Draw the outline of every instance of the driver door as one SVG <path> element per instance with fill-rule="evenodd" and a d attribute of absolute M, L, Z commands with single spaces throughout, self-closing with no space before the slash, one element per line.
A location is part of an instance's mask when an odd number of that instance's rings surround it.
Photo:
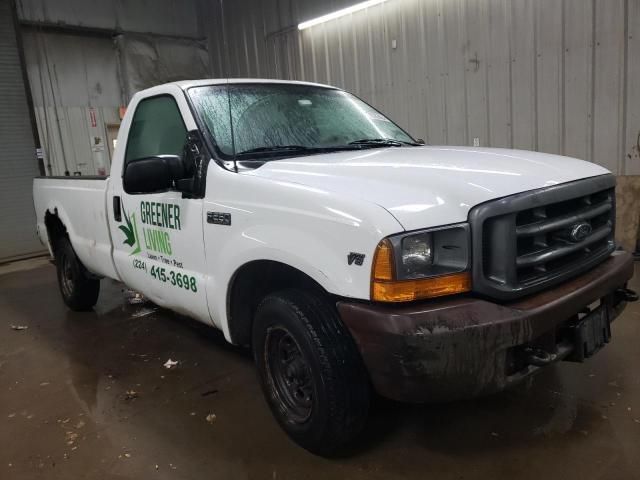
<path fill-rule="evenodd" d="M 107 205 L 113 217 L 110 226 L 113 243 L 113 260 L 120 277 L 125 284 L 142 293 L 155 303 L 205 322 L 210 323 L 206 294 L 206 265 L 203 238 L 203 198 L 185 198 L 181 192 L 172 190 L 148 193 L 137 193 L 125 191 L 121 173 L 113 176 Z M 128 162 L 158 155 L 183 155 L 188 130 L 197 128 L 183 94 L 174 94 L 166 94 L 145 98 L 130 107 L 134 109 L 132 115 L 124 119 L 122 132 L 129 132 L 127 139 L 119 139 L 118 155 L 122 155 L 123 173 Z"/>

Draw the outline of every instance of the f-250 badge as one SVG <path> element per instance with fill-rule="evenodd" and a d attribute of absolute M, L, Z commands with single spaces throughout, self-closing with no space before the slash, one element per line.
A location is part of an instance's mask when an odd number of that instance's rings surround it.
<path fill-rule="evenodd" d="M 348 265 L 350 265 L 354 264 L 358 266 L 362 266 L 365 258 L 365 254 L 350 252 L 348 255 Z"/>

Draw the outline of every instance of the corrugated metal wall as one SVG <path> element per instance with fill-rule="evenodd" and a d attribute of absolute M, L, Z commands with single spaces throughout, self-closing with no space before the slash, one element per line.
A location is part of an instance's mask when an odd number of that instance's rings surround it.
<path fill-rule="evenodd" d="M 49 176 L 70 174 L 95 175 L 100 168 L 102 174 L 109 173 L 109 150 L 106 144 L 108 124 L 120 124 L 118 107 L 123 103 L 119 86 L 115 51 L 111 38 L 83 37 L 30 30 L 23 33 L 26 60 L 46 172 Z"/>
<path fill-rule="evenodd" d="M 199 1 L 187 0 L 137 0 L 131 1 L 119 0 L 16 0 L 19 20 L 42 24 L 97 28 L 163 35 L 170 35 L 184 37 L 201 37 L 203 19 L 201 13 L 201 5 Z"/>
<path fill-rule="evenodd" d="M 0 262 L 16 257 L 29 255 L 44 250 L 35 233 L 35 215 L 31 192 L 32 179 L 39 174 L 35 151 L 34 140 L 17 43 L 12 14 L 9 0 L 0 0 Z"/>
<path fill-rule="evenodd" d="M 220 35 L 220 24 L 211 49 L 216 70 L 231 76 L 287 78 L 329 83 L 350 90 L 392 117 L 416 137 L 424 138 L 431 144 L 473 144 L 475 139 L 483 146 L 513 147 L 570 155 L 600 163 L 620 175 L 639 175 L 640 167 L 640 0 L 393 0 L 301 32 L 295 28 L 297 23 L 357 1 L 236 0 L 223 2 L 226 40 Z"/>
<path fill-rule="evenodd" d="M 209 76 L 209 56 L 206 50 L 204 22 L 209 18 L 208 0 L 138 0 L 131 2 L 92 0 L 64 0 L 53 2 L 42 0 L 17 0 L 18 15 L 21 23 L 25 54 L 46 172 L 50 175 L 79 174 L 84 175 L 109 174 L 113 138 L 120 123 L 119 108 L 126 105 L 135 91 L 165 82 L 184 78 Z"/>
<path fill-rule="evenodd" d="M 169 81 L 190 77 L 208 77 L 208 53 L 199 42 L 155 36 L 128 34 L 115 37 L 67 34 L 30 28 L 23 33 L 25 54 L 46 171 L 47 175 L 82 175 L 109 174 L 111 153 L 109 128 L 117 130 L 120 123 L 119 106 L 125 106 L 135 91 Z"/>

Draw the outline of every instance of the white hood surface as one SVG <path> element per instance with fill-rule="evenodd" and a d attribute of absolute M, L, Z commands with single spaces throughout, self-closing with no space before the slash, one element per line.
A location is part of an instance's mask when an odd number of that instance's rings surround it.
<path fill-rule="evenodd" d="M 271 161 L 247 174 L 254 175 L 280 181 L 295 183 L 326 191 L 359 198 L 380 205 L 391 213 L 406 230 L 411 230 L 466 221 L 470 209 L 480 203 L 517 193 L 609 173 L 606 169 L 592 163 L 562 156 L 517 150 L 459 147 L 390 147 L 315 155 Z"/>

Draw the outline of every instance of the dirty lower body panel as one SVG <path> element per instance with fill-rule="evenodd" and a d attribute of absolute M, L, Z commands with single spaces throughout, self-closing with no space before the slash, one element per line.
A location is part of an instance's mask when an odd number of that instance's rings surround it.
<path fill-rule="evenodd" d="M 548 365 L 560 360 L 582 361 L 596 353 L 610 338 L 610 324 L 621 312 L 630 298 L 624 287 L 633 274 L 633 259 L 627 252 L 617 252 L 591 271 L 550 290 L 507 304 L 498 304 L 481 298 L 463 297 L 392 306 L 359 302 L 342 301 L 338 303 L 339 313 L 357 342 L 375 388 L 381 395 L 397 400 L 412 402 L 445 401 L 493 393 L 518 383 Z"/>

